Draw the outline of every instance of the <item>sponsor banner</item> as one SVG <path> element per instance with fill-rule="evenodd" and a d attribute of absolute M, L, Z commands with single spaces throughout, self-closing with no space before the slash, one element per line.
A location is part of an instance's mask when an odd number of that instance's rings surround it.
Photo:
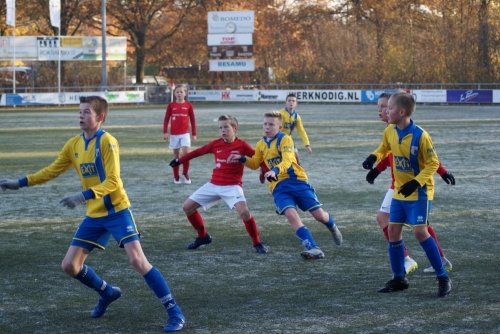
<path fill-rule="evenodd" d="M 254 71 L 255 67 L 255 63 L 253 59 L 234 59 L 232 60 L 209 60 L 209 71 Z"/>
<path fill-rule="evenodd" d="M 15 54 L 16 60 L 37 60 L 37 42 L 36 37 L 32 36 L 28 36 L 8 37 L 2 36 L 0 39 L 0 60 L 12 60 L 14 56 L 14 47 L 15 49 Z"/>
<path fill-rule="evenodd" d="M 297 90 L 295 91 L 286 91 L 286 94 L 292 93 L 296 95 L 298 101 L 304 102 L 361 102 L 361 90 Z"/>
<path fill-rule="evenodd" d="M 23 94 L 5 94 L 0 101 L 0 105 L 46 105 L 69 104 L 80 104 L 80 96 L 97 95 L 106 98 L 109 103 L 140 103 L 144 102 L 144 92 L 140 91 L 120 91 L 118 92 L 77 92 L 71 93 L 67 92 L 61 93 L 45 93 Z"/>
<path fill-rule="evenodd" d="M 221 101 L 221 92 L 225 92 L 226 91 L 216 90 L 189 90 L 187 100 L 190 101 Z"/>
<path fill-rule="evenodd" d="M 213 58 L 217 57 L 222 59 L 238 57 L 253 57 L 253 46 L 249 46 L 207 46 L 208 54 L 208 58 Z"/>
<path fill-rule="evenodd" d="M 214 12 L 208 12 L 207 18 L 208 28 L 208 33 L 211 34 L 244 33 L 254 33 L 254 11 L 227 11 L 223 12 L 219 11 Z"/>
<path fill-rule="evenodd" d="M 445 90 L 412 90 L 412 93 L 417 103 L 446 103 L 447 101 L 447 91 Z"/>
<path fill-rule="evenodd" d="M 452 103 L 493 103 L 493 90 L 447 90 L 447 102 Z"/>
<path fill-rule="evenodd" d="M 258 91 L 254 90 L 232 90 L 230 91 L 222 91 L 221 94 L 221 100 L 224 101 L 257 101 L 257 99 Z"/>
<path fill-rule="evenodd" d="M 280 101 L 284 102 L 287 94 L 286 91 L 276 90 L 259 90 L 257 96 L 257 101 Z"/>
<path fill-rule="evenodd" d="M 61 46 L 64 47 L 69 47 L 82 48 L 83 46 L 83 38 L 81 37 L 63 37 L 61 41 Z"/>
<path fill-rule="evenodd" d="M 224 46 L 245 45 L 253 45 L 253 41 L 252 34 L 207 34 L 207 46 Z"/>
<path fill-rule="evenodd" d="M 500 90 L 493 90 L 493 94 L 492 101 L 494 103 L 500 103 Z"/>
<path fill-rule="evenodd" d="M 393 93 L 397 91 L 398 90 L 392 89 L 387 89 L 385 90 L 365 90 L 361 91 L 361 102 L 378 102 L 379 96 L 383 93 Z M 410 90 L 406 90 L 407 93 L 410 93 Z"/>

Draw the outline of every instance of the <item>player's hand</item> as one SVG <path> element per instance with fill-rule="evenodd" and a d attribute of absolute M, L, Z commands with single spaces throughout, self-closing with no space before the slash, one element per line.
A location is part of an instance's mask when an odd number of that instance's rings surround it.
<path fill-rule="evenodd" d="M 455 185 L 455 181 L 454 176 L 449 172 L 447 172 L 442 175 L 441 176 L 445 183 L 446 182 L 448 184 Z"/>
<path fill-rule="evenodd" d="M 272 170 L 270 170 L 263 175 L 267 178 L 268 182 L 276 182 L 278 179 L 278 175 Z"/>
<path fill-rule="evenodd" d="M 371 184 L 373 184 L 376 177 L 381 173 L 376 169 L 371 169 L 366 176 L 366 181 Z"/>
<path fill-rule="evenodd" d="M 371 154 L 366 159 L 362 164 L 363 168 L 366 169 L 372 169 L 374 164 L 377 160 L 377 157 L 375 155 Z"/>
<path fill-rule="evenodd" d="M 163 139 L 166 141 L 168 141 L 169 137 L 168 133 L 164 133 L 163 135 Z"/>
<path fill-rule="evenodd" d="M 169 164 L 169 165 L 173 168 L 180 165 L 179 159 L 177 158 L 176 158 L 172 160 Z"/>
<path fill-rule="evenodd" d="M 306 151 L 310 154 L 312 153 L 312 149 L 309 145 L 305 147 Z"/>
<path fill-rule="evenodd" d="M 0 187 L 1 187 L 4 192 L 6 189 L 17 190 L 20 188 L 20 185 L 18 180 L 3 179 L 1 180 L 0 181 Z"/>
<path fill-rule="evenodd" d="M 235 153 L 231 154 L 230 155 L 227 159 L 227 163 L 236 163 L 240 161 L 241 155 L 237 154 L 233 154 Z"/>
<path fill-rule="evenodd" d="M 414 179 L 406 183 L 402 186 L 398 192 L 398 193 L 403 195 L 405 198 L 410 196 L 416 189 L 420 187 L 420 184 Z"/>
<path fill-rule="evenodd" d="M 80 192 L 75 194 L 67 196 L 60 200 L 60 203 L 64 206 L 73 209 L 77 206 L 82 204 L 86 201 L 84 196 L 82 192 Z"/>

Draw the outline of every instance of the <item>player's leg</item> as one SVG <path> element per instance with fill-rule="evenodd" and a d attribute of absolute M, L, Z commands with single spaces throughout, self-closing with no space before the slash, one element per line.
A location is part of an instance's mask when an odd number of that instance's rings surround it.
<path fill-rule="evenodd" d="M 446 258 L 438 240 L 434 230 L 429 224 L 427 228 L 429 230 L 428 231 L 431 236 L 435 241 L 439 251 L 445 270 L 449 272 L 450 271 L 452 270 L 452 265 L 450 261 Z M 433 273 L 435 272 L 433 267 L 432 266 L 428 268 L 423 269 L 425 273 Z"/>
<path fill-rule="evenodd" d="M 131 264 L 136 271 L 141 274 L 149 287 L 155 294 L 160 301 L 164 306 L 169 317 L 169 319 L 164 329 L 165 331 L 169 332 L 178 331 L 182 329 L 185 323 L 185 319 L 180 308 L 176 303 L 166 281 L 162 275 L 155 267 L 150 264 L 145 256 L 141 246 L 139 240 L 129 240 L 125 239 L 124 243 L 124 247 Z"/>
<path fill-rule="evenodd" d="M 236 203 L 235 202 L 234 206 L 239 215 L 243 221 L 246 230 L 252 241 L 254 247 L 258 253 L 267 253 L 268 251 L 266 247 L 262 244 L 254 217 L 250 213 L 246 201 L 240 201 Z"/>
<path fill-rule="evenodd" d="M 190 137 L 189 133 L 186 134 L 181 136 L 181 147 L 182 155 L 186 155 L 189 151 L 189 149 L 191 145 Z M 191 184 L 191 180 L 189 177 L 188 173 L 190 165 L 190 161 L 189 160 L 185 162 L 184 162 L 182 166 L 183 166 L 182 176 L 184 183 L 189 184 Z"/>
<path fill-rule="evenodd" d="M 304 247 L 307 249 L 300 254 L 305 259 L 319 259 L 324 257 L 324 253 L 320 249 L 314 239 L 308 228 L 304 226 L 296 209 L 292 207 L 288 207 L 285 211 L 284 214 Z"/>
<path fill-rule="evenodd" d="M 180 184 L 181 182 L 179 172 L 180 166 L 176 166 L 171 169 L 173 169 L 174 179 L 174 184 Z M 178 159 L 180 156 L 180 149 L 176 148 L 178 149 L 173 149 L 173 155 L 174 159 Z"/>
<path fill-rule="evenodd" d="M 315 219 L 325 225 L 331 233 L 335 243 L 339 246 L 342 244 L 342 235 L 335 222 L 333 218 L 329 213 L 325 211 L 320 207 L 313 208 L 310 212 Z"/>

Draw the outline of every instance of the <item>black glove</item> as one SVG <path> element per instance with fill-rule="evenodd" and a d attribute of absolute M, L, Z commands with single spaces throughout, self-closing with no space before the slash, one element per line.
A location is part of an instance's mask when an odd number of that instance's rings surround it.
<path fill-rule="evenodd" d="M 441 176 L 444 181 L 448 184 L 455 185 L 455 181 L 454 177 L 451 173 L 447 172 L 442 175 Z"/>
<path fill-rule="evenodd" d="M 278 176 L 276 174 L 274 177 L 268 176 L 267 178 L 268 182 L 274 182 L 278 180 Z"/>
<path fill-rule="evenodd" d="M 180 165 L 179 160 L 180 159 L 176 158 L 172 160 L 169 164 L 172 168 Z"/>
<path fill-rule="evenodd" d="M 380 173 L 377 169 L 371 169 L 366 176 L 366 181 L 371 184 L 373 184 L 375 179 Z"/>
<path fill-rule="evenodd" d="M 403 195 L 405 198 L 409 196 L 413 193 L 414 193 L 416 189 L 420 187 L 420 184 L 414 179 L 406 183 L 402 186 L 398 192 L 398 193 Z"/>
<path fill-rule="evenodd" d="M 377 160 L 377 157 L 375 155 L 371 154 L 362 164 L 363 168 L 366 169 L 372 169 L 374 164 Z"/>

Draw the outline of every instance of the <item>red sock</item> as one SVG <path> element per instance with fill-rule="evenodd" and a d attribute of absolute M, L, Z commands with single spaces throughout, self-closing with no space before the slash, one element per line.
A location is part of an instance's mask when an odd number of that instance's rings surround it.
<path fill-rule="evenodd" d="M 179 180 L 179 166 L 175 166 L 177 167 L 173 167 L 173 171 L 175 180 Z"/>
<path fill-rule="evenodd" d="M 253 245 L 254 245 L 260 242 L 259 234 L 258 231 L 254 217 L 251 217 L 248 221 L 244 221 L 244 224 L 247 231 L 252 240 Z"/>
<path fill-rule="evenodd" d="M 186 175 L 187 177 L 190 164 L 190 161 L 187 161 L 182 164 L 183 168 L 183 175 Z"/>
<path fill-rule="evenodd" d="M 441 247 L 439 243 L 436 235 L 433 229 L 429 224 L 428 226 L 428 231 L 431 236 L 432 236 L 435 241 L 439 251 L 441 257 L 444 257 L 444 254 Z"/>
<path fill-rule="evenodd" d="M 187 217 L 189 221 L 198 234 L 198 237 L 202 238 L 203 237 L 207 234 L 207 232 L 204 225 L 203 219 L 201 215 L 198 211 L 195 211 L 194 213 L 188 216 Z"/>
<path fill-rule="evenodd" d="M 387 225 L 386 227 L 384 227 L 382 231 L 383 231 L 384 235 L 389 243 L 388 227 Z M 405 243 L 404 245 L 404 249 L 405 257 L 409 256 L 408 252 L 407 251 Z"/>

